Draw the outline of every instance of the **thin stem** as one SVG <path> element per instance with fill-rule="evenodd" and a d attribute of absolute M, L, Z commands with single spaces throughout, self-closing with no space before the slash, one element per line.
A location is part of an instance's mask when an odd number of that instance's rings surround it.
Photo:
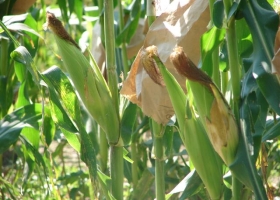
<path fill-rule="evenodd" d="M 228 81 L 228 72 L 221 72 L 221 90 L 224 95 L 225 95 L 226 91 L 227 91 Z"/>
<path fill-rule="evenodd" d="M 2 177 L 2 173 L 3 159 L 3 154 L 0 154 L 0 174 Z"/>
<path fill-rule="evenodd" d="M 106 169 L 107 169 L 108 153 L 108 143 L 105 132 L 103 130 L 100 126 L 98 126 L 99 132 L 99 143 L 100 147 L 99 151 L 100 157 L 100 168 L 103 173 L 105 173 Z"/>
<path fill-rule="evenodd" d="M 165 197 L 165 188 L 164 173 L 164 169 L 163 150 L 163 138 L 161 137 L 155 137 L 154 140 L 155 151 L 156 161 L 155 177 L 156 179 L 156 199 L 164 199 Z"/>
<path fill-rule="evenodd" d="M 125 79 L 129 70 L 128 62 L 126 45 L 125 41 L 124 40 L 121 46 L 122 52 L 121 56 L 122 54 L 122 61 L 124 73 L 123 74 L 123 78 Z M 122 4 L 121 2 L 123 1 L 118 1 L 119 15 L 119 23 L 120 33 L 124 28 L 124 22 L 123 13 Z"/>
<path fill-rule="evenodd" d="M 232 200 L 238 200 L 242 199 L 241 197 L 241 193 L 242 185 L 238 179 L 234 176 L 232 176 Z"/>
<path fill-rule="evenodd" d="M 114 9 L 113 5 L 113 1 L 109 0 L 105 0 L 104 3 L 104 28 L 105 36 L 106 56 L 106 64 L 108 81 L 108 85 L 112 95 L 112 98 L 115 104 L 116 111 L 118 114 L 119 110 L 118 95 L 118 90 L 116 66 L 115 44 L 115 39 L 114 41 L 115 36 L 114 31 L 114 16 L 113 9 Z"/>
<path fill-rule="evenodd" d="M 137 160 L 138 162 L 137 155 L 137 143 L 135 142 L 134 141 L 131 145 L 131 157 L 133 161 L 132 166 L 132 176 L 133 188 L 135 192 L 138 182 L 138 169 Z"/>
<path fill-rule="evenodd" d="M 240 91 L 241 91 L 240 86 L 240 67 L 238 53 L 238 49 L 236 35 L 235 22 L 234 20 L 230 20 L 228 27 L 226 31 L 227 48 L 228 52 L 229 65 L 231 76 L 231 80 L 233 95 L 233 100 L 234 112 L 236 120 L 239 121 L 239 109 Z M 228 16 L 231 7 L 232 1 L 228 0 L 224 0 L 225 10 L 226 16 Z"/>
<path fill-rule="evenodd" d="M 8 49 L 9 39 L 7 38 L 2 37 L 0 40 L 1 50 L 0 61 L 1 59 L 0 64 L 1 64 L 0 69 L 0 75 L 5 76 L 7 76 L 8 62 L 9 55 L 8 54 Z"/>
<path fill-rule="evenodd" d="M 100 17 L 100 21 L 99 22 L 101 27 L 100 32 L 101 41 L 104 46 L 105 46 L 105 42 L 103 41 L 105 41 L 104 36 L 105 38 L 104 33 L 104 22 L 103 18 L 104 19 L 101 14 L 103 11 L 104 4 L 103 0 L 98 0 L 98 8 Z"/>
<path fill-rule="evenodd" d="M 112 182 L 111 191 L 114 198 L 118 200 L 122 200 L 123 198 L 123 170 L 124 172 L 123 165 L 123 147 L 119 146 L 110 146 L 110 156 L 111 160 L 110 162 L 111 176 Z"/>
<path fill-rule="evenodd" d="M 213 80 L 215 84 L 216 84 L 219 89 L 221 89 L 221 80 L 220 76 L 219 63 L 219 49 L 217 48 L 213 51 L 212 55 L 212 59 L 213 71 Z"/>
<path fill-rule="evenodd" d="M 106 57 L 106 65 L 108 81 L 108 86 L 111 92 L 112 99 L 114 103 L 116 112 L 119 113 L 119 97 L 117 76 L 116 67 L 115 43 L 114 24 L 114 8 L 112 0 L 104 0 L 104 31 L 105 35 Z M 112 195 L 118 200 L 123 199 L 123 179 L 124 175 L 123 160 L 123 148 L 120 143 L 116 145 L 110 145 L 110 168 L 112 183 L 111 187 Z M 120 131 L 116 131 L 115 135 L 116 134 L 120 135 Z"/>
<path fill-rule="evenodd" d="M 164 174 L 165 176 L 164 169 L 164 153 L 163 134 L 163 126 L 152 120 L 152 127 L 154 151 L 155 159 L 155 175 L 156 199 L 162 200 L 160 199 L 165 199 L 165 187 Z"/>
<path fill-rule="evenodd" d="M 236 21 L 227 19 L 229 22 L 226 32 L 227 47 L 228 53 L 229 65 L 231 76 L 231 81 L 233 96 L 233 109 L 235 117 L 239 127 L 240 127 L 239 120 L 239 111 L 240 91 L 241 93 L 240 84 L 240 67 L 238 53 L 237 39 L 236 34 L 235 22 Z M 237 180 L 235 176 L 232 176 L 232 183 L 233 181 L 232 188 L 232 195 L 234 200 L 240 199 L 240 195 L 242 187 L 242 186 L 241 182 Z M 229 16 L 229 12 L 232 4 L 233 2 L 230 0 L 223 0 L 225 8 L 225 12 L 226 16 Z"/>

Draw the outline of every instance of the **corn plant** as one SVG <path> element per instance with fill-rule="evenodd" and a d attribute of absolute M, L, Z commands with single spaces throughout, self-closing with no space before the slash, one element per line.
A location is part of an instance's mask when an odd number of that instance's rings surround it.
<path fill-rule="evenodd" d="M 165 40 L 157 45 L 170 53 L 167 63 L 171 63 L 172 68 L 168 68 L 157 50 L 157 46 L 144 46 L 150 41 L 145 41 L 142 47 L 129 59 L 129 45 L 142 20 L 147 17 L 150 30 L 161 16 L 157 18 L 153 8 L 157 6 L 158 1 L 114 1 L 102 0 L 90 2 L 58 0 L 50 5 L 43 2 L 32 7 L 29 14 L 9 16 L 0 22 L 0 92 L 0 150 L 1 158 L 0 197 L 15 199 L 23 198 L 36 199 L 72 199 L 79 198 L 104 199 L 270 199 L 279 194 L 272 189 L 269 176 L 279 169 L 279 159 L 277 160 L 279 128 L 279 99 L 280 89 L 277 75 L 273 74 L 271 62 L 273 55 L 274 42 L 279 23 L 278 16 L 272 8 L 272 2 L 262 1 L 241 1 L 220 0 L 200 1 L 209 3 L 210 19 L 207 32 L 202 35 L 200 41 L 200 60 L 197 67 L 188 54 L 193 46 L 182 48 L 178 45 L 172 50 Z M 168 123 L 159 123 L 151 117 L 144 116 L 146 112 L 118 93 L 122 86 L 133 72 L 134 63 L 140 62 L 152 82 L 168 93 L 175 114 Z M 100 28 L 100 52 L 104 47 L 105 59 L 100 61 L 95 56 L 95 52 L 82 47 L 78 41 L 85 35 L 81 32 L 89 32 L 89 42 L 95 41 L 92 31 L 92 26 Z M 78 163 L 76 167 L 67 164 L 64 150 L 69 145 L 78 156 Z M 176 20 L 176 10 L 173 10 L 168 19 Z M 178 10 L 183 2 L 173 1 L 173 6 L 178 2 Z M 8 166 L 5 160 L 11 152 Z M 73 17 L 79 22 L 71 25 Z M 52 151 L 54 142 L 58 146 Z M 145 99 L 147 103 L 153 99 Z M 145 98 L 141 95 L 136 98 Z"/>

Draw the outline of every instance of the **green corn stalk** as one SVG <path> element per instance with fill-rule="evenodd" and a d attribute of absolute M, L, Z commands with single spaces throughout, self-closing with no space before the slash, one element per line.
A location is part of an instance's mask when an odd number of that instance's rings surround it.
<path fill-rule="evenodd" d="M 163 78 L 165 84 L 171 100 L 174 109 L 176 114 L 179 125 L 179 129 L 180 135 L 185 146 L 192 161 L 194 166 L 201 178 L 209 194 L 211 199 L 221 199 L 223 192 L 223 182 L 222 161 L 214 150 L 208 138 L 204 128 L 198 119 L 195 117 L 193 109 L 189 104 L 186 96 L 183 90 L 171 73 L 166 69 L 164 65 L 159 58 L 156 51 L 156 46 L 151 46 L 153 47 L 149 47 L 142 52 L 142 61 L 145 68 L 155 68 L 158 66 L 159 71 L 162 76 L 159 79 Z"/>
<path fill-rule="evenodd" d="M 165 175 L 164 168 L 164 148 L 163 137 L 165 128 L 166 127 L 162 125 L 157 123 L 157 122 L 152 119 L 151 118 L 151 123 L 153 138 L 154 153 L 155 159 L 155 177 L 156 195 L 156 199 L 164 199 L 165 195 L 165 183 L 164 179 Z"/>
<path fill-rule="evenodd" d="M 92 67 L 91 65 L 74 42 L 64 29 L 60 21 L 52 14 L 48 12 L 47 22 L 46 26 L 54 32 L 54 37 L 61 57 L 64 63 L 66 69 L 71 79 L 80 98 L 89 112 L 92 116 L 106 133 L 107 139 L 110 144 L 117 144 L 119 140 L 119 118 L 114 105 L 110 91 L 96 63 L 94 62 Z"/>

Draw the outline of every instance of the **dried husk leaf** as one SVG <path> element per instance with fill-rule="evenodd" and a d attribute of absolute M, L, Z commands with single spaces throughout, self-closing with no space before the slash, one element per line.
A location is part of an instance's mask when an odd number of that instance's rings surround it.
<path fill-rule="evenodd" d="M 155 46 L 150 46 L 152 47 L 147 47 L 146 49 L 141 52 L 141 57 L 140 59 L 142 63 L 144 68 L 152 80 L 156 83 L 162 86 L 164 86 L 165 85 L 163 81 L 163 79 L 157 66 L 152 58 L 153 55 L 157 55 L 157 51 Z"/>
<path fill-rule="evenodd" d="M 233 162 L 236 154 L 239 138 L 238 130 L 236 122 L 233 114 L 229 107 L 221 95 L 217 90 L 216 86 L 211 85 L 212 90 L 215 97 L 210 112 L 210 118 L 206 118 L 206 130 L 213 146 L 216 151 L 221 157 L 228 166 Z"/>
<path fill-rule="evenodd" d="M 208 23 L 210 19 L 209 9 L 207 7 L 209 1 L 201 0 L 191 0 L 187 2 L 182 0 L 174 0 L 162 14 L 157 18 L 149 29 L 143 46 L 138 53 L 136 58 L 133 64 L 129 75 L 124 82 L 121 90 L 121 94 L 141 107 L 144 114 L 151 117 L 159 123 L 166 124 L 174 113 L 174 111 L 166 88 L 158 84 L 159 80 L 156 81 L 151 78 L 158 74 L 154 68 L 152 73 L 151 71 L 144 68 L 143 62 L 141 60 L 142 50 L 149 46 L 155 45 L 158 49 L 158 55 L 164 64 L 177 80 L 182 87 L 185 88 L 185 78 L 178 74 L 168 59 L 174 47 L 182 43 L 186 48 L 187 52 L 196 63 L 198 62 L 200 55 L 200 36 L 206 31 Z"/>

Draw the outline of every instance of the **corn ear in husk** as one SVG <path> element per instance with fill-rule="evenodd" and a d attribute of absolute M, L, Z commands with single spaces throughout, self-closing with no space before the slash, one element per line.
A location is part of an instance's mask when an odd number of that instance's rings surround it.
<path fill-rule="evenodd" d="M 154 68 L 158 68 L 162 77 L 156 77 L 157 74 L 156 70 L 147 70 L 148 73 L 154 72 L 156 74 L 149 75 L 156 78 L 157 81 L 163 79 L 165 84 L 173 106 L 176 114 L 179 125 L 180 135 L 189 155 L 192 162 L 196 170 L 204 183 L 209 194 L 212 199 L 220 199 L 223 193 L 223 182 L 222 161 L 217 154 L 213 148 L 210 142 L 203 126 L 199 120 L 195 116 L 192 108 L 189 106 L 187 98 L 183 90 L 172 74 L 168 71 L 160 60 L 157 54 L 157 49 L 154 45 L 143 50 L 142 55 L 142 62 L 145 67 L 150 69 Z"/>
<path fill-rule="evenodd" d="M 55 42 L 57 43 L 58 49 L 63 61 L 67 71 L 75 87 L 77 93 L 80 98 L 84 104 L 88 111 L 106 133 L 109 144 L 117 144 L 119 140 L 119 117 L 114 107 L 110 91 L 98 67 L 94 61 L 93 68 L 85 57 L 80 50 L 78 46 L 75 42 L 68 34 L 65 30 L 61 23 L 53 14 L 48 12 L 47 15 L 47 22 L 45 26 L 49 28 L 54 34 Z"/>
<path fill-rule="evenodd" d="M 214 148 L 223 160 L 228 167 L 234 160 L 236 155 L 239 138 L 239 134 L 237 124 L 230 108 L 228 104 L 219 90 L 208 75 L 207 76 L 204 72 L 197 68 L 187 56 L 181 47 L 177 47 L 171 55 L 171 61 L 179 73 L 187 78 L 192 93 L 194 98 L 194 101 L 200 117 L 201 118 L 209 138 Z"/>

